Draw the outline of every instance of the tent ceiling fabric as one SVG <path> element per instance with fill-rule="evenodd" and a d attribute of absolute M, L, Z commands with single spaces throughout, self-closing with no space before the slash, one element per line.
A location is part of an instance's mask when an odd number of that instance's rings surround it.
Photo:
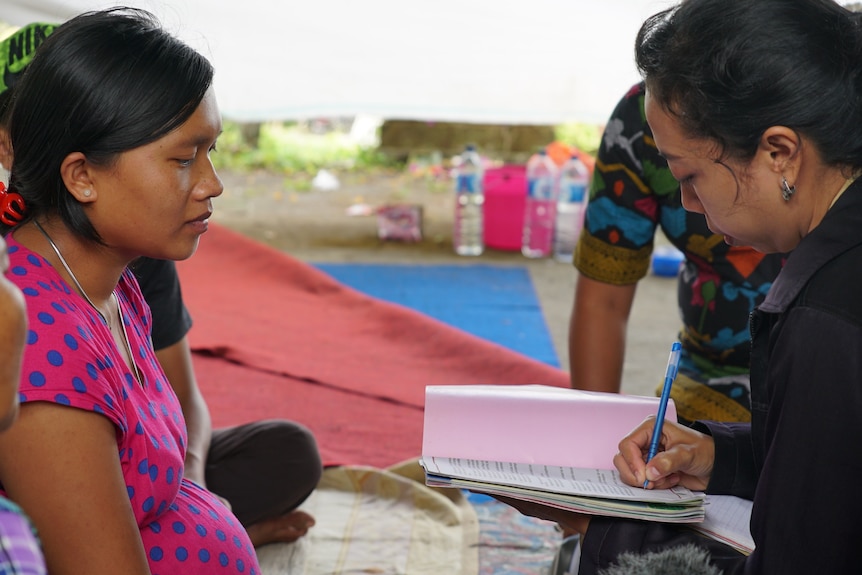
<path fill-rule="evenodd" d="M 224 116 L 237 121 L 255 121 L 366 115 L 389 119 L 517 124 L 557 124 L 571 121 L 604 122 L 625 90 L 639 79 L 633 61 L 634 36 L 644 18 L 673 3 L 667 0 L 439 0 L 432 2 L 393 0 L 240 0 L 126 0 L 118 3 L 143 8 L 155 13 L 167 28 L 206 55 L 215 64 L 217 97 Z M 80 12 L 113 5 L 95 0 L 3 0 L 0 4 L 0 20 L 19 26 L 33 21 L 60 22 Z"/>

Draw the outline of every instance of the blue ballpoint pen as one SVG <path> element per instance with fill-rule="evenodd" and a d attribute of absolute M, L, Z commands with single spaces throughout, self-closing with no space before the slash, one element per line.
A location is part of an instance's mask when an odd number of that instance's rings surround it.
<path fill-rule="evenodd" d="M 656 419 L 646 461 L 649 462 L 656 454 L 658 450 L 662 434 L 662 430 L 672 385 L 677 375 L 681 353 L 681 346 L 680 342 L 674 342 L 670 353 L 663 387 Z M 647 487 L 649 480 L 645 479 L 643 486 L 644 490 Z"/>

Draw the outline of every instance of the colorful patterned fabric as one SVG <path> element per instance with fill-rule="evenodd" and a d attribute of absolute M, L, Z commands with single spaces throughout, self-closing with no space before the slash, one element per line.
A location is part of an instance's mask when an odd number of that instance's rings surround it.
<path fill-rule="evenodd" d="M 703 215 L 685 211 L 681 204 L 680 190 L 665 161 L 658 153 L 644 115 L 644 87 L 642 83 L 633 87 L 619 103 L 608 121 L 596 162 L 585 220 L 585 229 L 575 250 L 574 264 L 583 275 L 599 281 L 617 285 L 634 284 L 648 273 L 656 232 L 659 227 L 671 243 L 684 253 L 685 258 L 678 282 L 678 304 L 683 324 L 680 334 L 683 350 L 681 371 L 748 408 L 749 396 L 747 377 L 750 349 L 748 315 L 765 296 L 784 259 L 780 254 L 766 255 L 744 247 L 731 247 L 708 229 Z"/>
<path fill-rule="evenodd" d="M 46 575 L 46 567 L 34 529 L 19 507 L 7 499 L 0 497 L 0 575 Z"/>
<path fill-rule="evenodd" d="M 136 381 L 118 350 L 108 326 L 76 291 L 70 288 L 47 261 L 7 236 L 10 265 L 8 276 L 25 294 L 29 320 L 29 337 L 25 351 L 20 388 L 20 402 L 46 401 L 94 412 L 108 418 L 116 428 L 120 462 L 132 506 L 153 575 L 228 573 L 260 574 L 257 558 L 246 532 L 234 515 L 211 493 L 182 477 L 187 435 L 180 404 L 157 361 L 149 337 L 150 314 L 130 270 L 124 273 L 116 290 L 133 354 L 143 382 Z"/>

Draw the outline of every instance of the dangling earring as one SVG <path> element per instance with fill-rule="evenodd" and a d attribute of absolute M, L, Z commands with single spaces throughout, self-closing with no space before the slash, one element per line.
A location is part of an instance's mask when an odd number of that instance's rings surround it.
<path fill-rule="evenodd" d="M 791 197 L 796 191 L 796 186 L 790 186 L 787 181 L 786 178 L 782 177 L 782 197 L 785 201 L 789 201 Z"/>

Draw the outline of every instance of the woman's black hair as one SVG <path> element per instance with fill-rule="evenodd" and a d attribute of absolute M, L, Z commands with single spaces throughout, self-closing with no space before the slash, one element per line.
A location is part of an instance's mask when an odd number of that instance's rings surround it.
<path fill-rule="evenodd" d="M 212 84 L 213 68 L 204 57 L 162 29 L 154 16 L 146 11 L 126 7 L 81 14 L 59 26 L 39 48 L 17 87 L 9 126 L 14 155 L 10 187 L 23 196 L 27 208 L 25 222 L 44 214 L 57 214 L 78 235 L 97 242 L 101 239 L 75 198 L 66 188 L 60 173 L 61 162 L 71 153 L 80 152 L 97 165 L 109 166 L 121 153 L 155 141 L 183 124 L 195 111 Z"/>
<path fill-rule="evenodd" d="M 850 167 L 854 172 L 862 167 L 862 38 L 859 15 L 829 0 L 685 0 L 677 6 L 654 15 L 644 23 L 637 36 L 635 54 L 638 67 L 653 98 L 679 121 L 690 136 L 711 139 L 719 144 L 722 153 L 744 160 L 753 158 L 761 135 L 771 126 L 788 126 L 813 142 L 826 165 Z"/>

